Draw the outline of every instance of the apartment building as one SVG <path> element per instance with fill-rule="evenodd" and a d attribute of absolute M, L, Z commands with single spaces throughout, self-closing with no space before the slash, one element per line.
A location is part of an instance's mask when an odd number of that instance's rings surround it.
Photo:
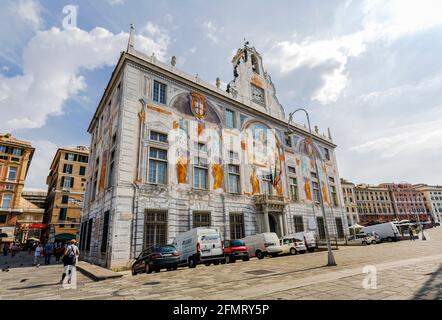
<path fill-rule="evenodd" d="M 358 207 L 356 199 L 355 184 L 351 182 L 344 179 L 341 179 L 342 192 L 348 224 L 350 226 L 360 222 L 358 212 Z"/>
<path fill-rule="evenodd" d="M 431 221 L 442 223 L 442 186 L 433 186 L 425 184 L 418 184 L 413 186 L 416 191 L 420 192 L 422 198 L 425 204 L 425 208 L 426 212 L 430 217 Z"/>
<path fill-rule="evenodd" d="M 355 191 L 357 207 L 360 223 L 363 225 L 375 222 L 386 222 L 395 220 L 396 216 L 392 199 L 388 188 L 379 186 L 374 186 L 366 184 L 359 184 L 355 186 Z"/>

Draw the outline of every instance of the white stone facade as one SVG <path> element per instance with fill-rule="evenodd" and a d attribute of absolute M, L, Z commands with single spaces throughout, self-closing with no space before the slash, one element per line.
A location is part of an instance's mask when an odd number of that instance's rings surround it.
<path fill-rule="evenodd" d="M 272 230 L 281 235 L 295 232 L 295 216 L 299 229 L 300 219 L 304 230 L 318 230 L 316 217 L 323 217 L 319 204 L 312 205 L 315 191 L 313 185 L 320 178 L 323 186 L 322 192 L 325 202 L 328 229 L 331 235 L 343 237 L 348 234 L 347 223 L 335 153 L 335 146 L 330 138 L 314 132 L 315 151 L 321 177 L 314 177 L 314 162 L 311 156 L 305 127 L 294 124 L 291 136 L 285 136 L 287 125 L 283 109 L 276 98 L 273 83 L 263 67 L 261 58 L 254 48 L 245 47 L 239 50 L 233 61 L 236 77 L 229 85 L 229 93 L 155 60 L 140 53 L 130 47 L 122 54 L 88 130 L 91 134 L 91 152 L 82 220 L 80 243 L 83 259 L 116 270 L 129 268 L 132 259 L 147 245 L 146 241 L 170 243 L 177 234 L 194 227 L 194 213 L 210 214 L 210 225 L 219 227 L 225 240 L 231 238 L 231 215 L 237 214 L 243 222 L 238 227 L 243 236 Z M 165 183 L 151 183 L 149 173 L 151 163 L 150 150 L 166 150 L 167 159 Z M 206 188 L 195 189 L 195 156 L 207 159 Z M 257 147 L 251 135 L 261 137 L 261 131 L 267 135 L 262 145 L 271 150 L 268 156 L 260 157 L 254 152 Z M 238 189 L 232 192 L 229 182 L 229 163 L 238 165 L 239 180 Z M 167 135 L 167 140 L 155 141 L 151 138 L 151 132 Z M 146 215 L 157 222 L 164 213 L 166 218 L 164 222 L 146 225 Z M 160 101 L 161 92 L 157 83 L 165 85 L 165 101 Z M 227 112 L 233 112 L 233 122 L 228 125 Z M 271 186 L 263 177 L 272 172 Z M 189 160 L 184 166 L 177 165 L 182 158 Z M 198 142 L 205 146 L 203 151 L 195 149 Z M 296 178 L 297 186 L 292 188 L 290 178 Z M 159 168 L 151 177 L 159 177 Z M 269 196 L 261 196 L 266 190 L 267 185 Z"/>

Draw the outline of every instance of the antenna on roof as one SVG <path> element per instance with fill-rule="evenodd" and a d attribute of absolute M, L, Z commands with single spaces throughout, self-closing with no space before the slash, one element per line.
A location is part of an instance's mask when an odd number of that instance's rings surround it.
<path fill-rule="evenodd" d="M 134 37 L 134 35 L 135 29 L 134 24 L 131 24 L 130 27 L 129 41 L 128 42 L 127 50 L 128 54 L 132 49 L 133 51 L 135 43 Z"/>

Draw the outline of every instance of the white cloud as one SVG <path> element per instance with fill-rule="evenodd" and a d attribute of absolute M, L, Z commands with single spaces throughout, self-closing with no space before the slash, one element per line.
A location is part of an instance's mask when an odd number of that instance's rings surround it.
<path fill-rule="evenodd" d="M 218 44 L 220 42 L 220 38 L 224 32 L 224 28 L 222 27 L 217 27 L 210 21 L 203 23 L 203 26 L 206 32 L 206 37 L 211 40 L 214 44 Z"/>
<path fill-rule="evenodd" d="M 43 27 L 43 20 L 41 16 L 42 8 L 39 2 L 35 0 L 19 0 L 14 3 L 12 8 L 15 13 L 24 21 L 30 25 L 33 29 L 37 30 Z"/>
<path fill-rule="evenodd" d="M 305 38 L 301 40 L 296 39 L 277 42 L 266 55 L 268 64 L 284 75 L 305 66 L 312 68 L 320 66 L 326 66 L 321 77 L 323 81 L 321 86 L 311 98 L 325 105 L 338 100 L 348 83 L 346 69 L 349 58 L 357 57 L 364 53 L 368 44 L 378 40 L 391 41 L 408 34 L 442 25 L 442 2 L 435 0 L 414 1 L 410 0 L 393 0 L 388 2 L 377 0 L 366 0 L 364 3 L 362 29 L 354 33 L 329 39 L 319 39 Z"/>
<path fill-rule="evenodd" d="M 391 129 L 384 132 L 381 137 L 353 147 L 350 149 L 359 153 L 368 154 L 372 157 L 389 158 L 397 157 L 399 161 L 404 154 L 411 154 L 416 155 L 422 153 L 439 153 L 442 149 L 442 144 L 438 143 L 442 140 L 442 117 L 440 119 L 422 122 Z M 402 157 L 402 159 L 407 159 L 407 157 Z"/>
<path fill-rule="evenodd" d="M 35 141 L 32 141 L 32 144 L 35 149 L 34 155 L 29 169 L 25 187 L 27 188 L 44 188 L 45 181 L 49 172 L 50 165 L 53 158 L 58 147 L 55 143 L 47 140 L 39 140 Z"/>
<path fill-rule="evenodd" d="M 123 32 L 114 34 L 103 28 L 96 28 L 88 32 L 77 28 L 70 28 L 66 30 L 53 29 L 38 32 L 25 48 L 23 55 L 23 74 L 12 77 L 5 77 L 0 74 L 0 109 L 2 113 L 0 120 L 0 128 L 9 131 L 22 128 L 38 128 L 44 125 L 48 115 L 58 115 L 62 114 L 64 103 L 72 97 L 77 95 L 86 88 L 86 79 L 80 74 L 84 70 L 92 70 L 106 66 L 114 65 L 117 61 L 119 53 L 126 48 L 128 34 Z M 149 22 L 135 38 L 137 48 L 143 51 L 154 52 L 160 60 L 164 60 L 169 42 L 168 33 Z"/>
<path fill-rule="evenodd" d="M 127 0 L 105 0 L 105 3 L 106 1 L 109 5 L 113 6 L 116 5 L 120 5 L 125 4 L 125 1 Z"/>

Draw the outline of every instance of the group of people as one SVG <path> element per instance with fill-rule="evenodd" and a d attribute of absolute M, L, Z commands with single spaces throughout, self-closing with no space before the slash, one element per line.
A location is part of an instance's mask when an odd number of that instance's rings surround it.
<path fill-rule="evenodd" d="M 40 264 L 40 260 L 43 256 L 44 258 L 44 264 L 47 265 L 51 264 L 51 260 L 52 256 L 55 256 L 55 262 L 59 262 L 61 257 L 63 256 L 64 252 L 68 245 L 69 244 L 53 243 L 49 243 L 49 242 L 44 245 L 40 244 L 39 244 L 35 247 L 34 252 L 34 265 L 39 266 Z"/>
<path fill-rule="evenodd" d="M 4 245 L 2 249 L 3 253 L 3 256 L 7 257 L 9 252 L 13 258 L 20 250 L 19 245 L 18 247 L 16 243 L 12 243 L 11 245 L 7 244 Z"/>
<path fill-rule="evenodd" d="M 59 283 L 63 283 L 66 279 L 66 283 L 71 283 L 72 276 L 75 271 L 75 267 L 80 253 L 75 239 L 65 244 L 57 243 L 51 243 L 49 242 L 44 245 L 40 243 L 29 247 L 29 253 L 34 252 L 34 256 L 33 265 L 39 267 L 44 256 L 44 264 L 47 265 L 51 264 L 51 259 L 53 255 L 56 262 L 62 261 L 63 265 L 63 271 L 62 278 Z M 4 256 L 6 257 L 10 253 L 13 258 L 22 248 L 14 243 L 9 244 L 4 244 L 2 250 Z"/>
<path fill-rule="evenodd" d="M 45 259 L 45 265 L 50 264 L 52 255 L 54 255 L 57 263 L 61 258 L 64 267 L 62 277 L 59 283 L 63 283 L 67 275 L 68 276 L 67 283 L 71 283 L 72 275 L 80 253 L 75 239 L 68 241 L 68 244 L 63 245 L 51 243 L 47 243 L 43 246 L 44 245 L 40 244 L 35 248 L 34 257 L 34 265 L 39 266 L 39 260 L 43 255 Z"/>

